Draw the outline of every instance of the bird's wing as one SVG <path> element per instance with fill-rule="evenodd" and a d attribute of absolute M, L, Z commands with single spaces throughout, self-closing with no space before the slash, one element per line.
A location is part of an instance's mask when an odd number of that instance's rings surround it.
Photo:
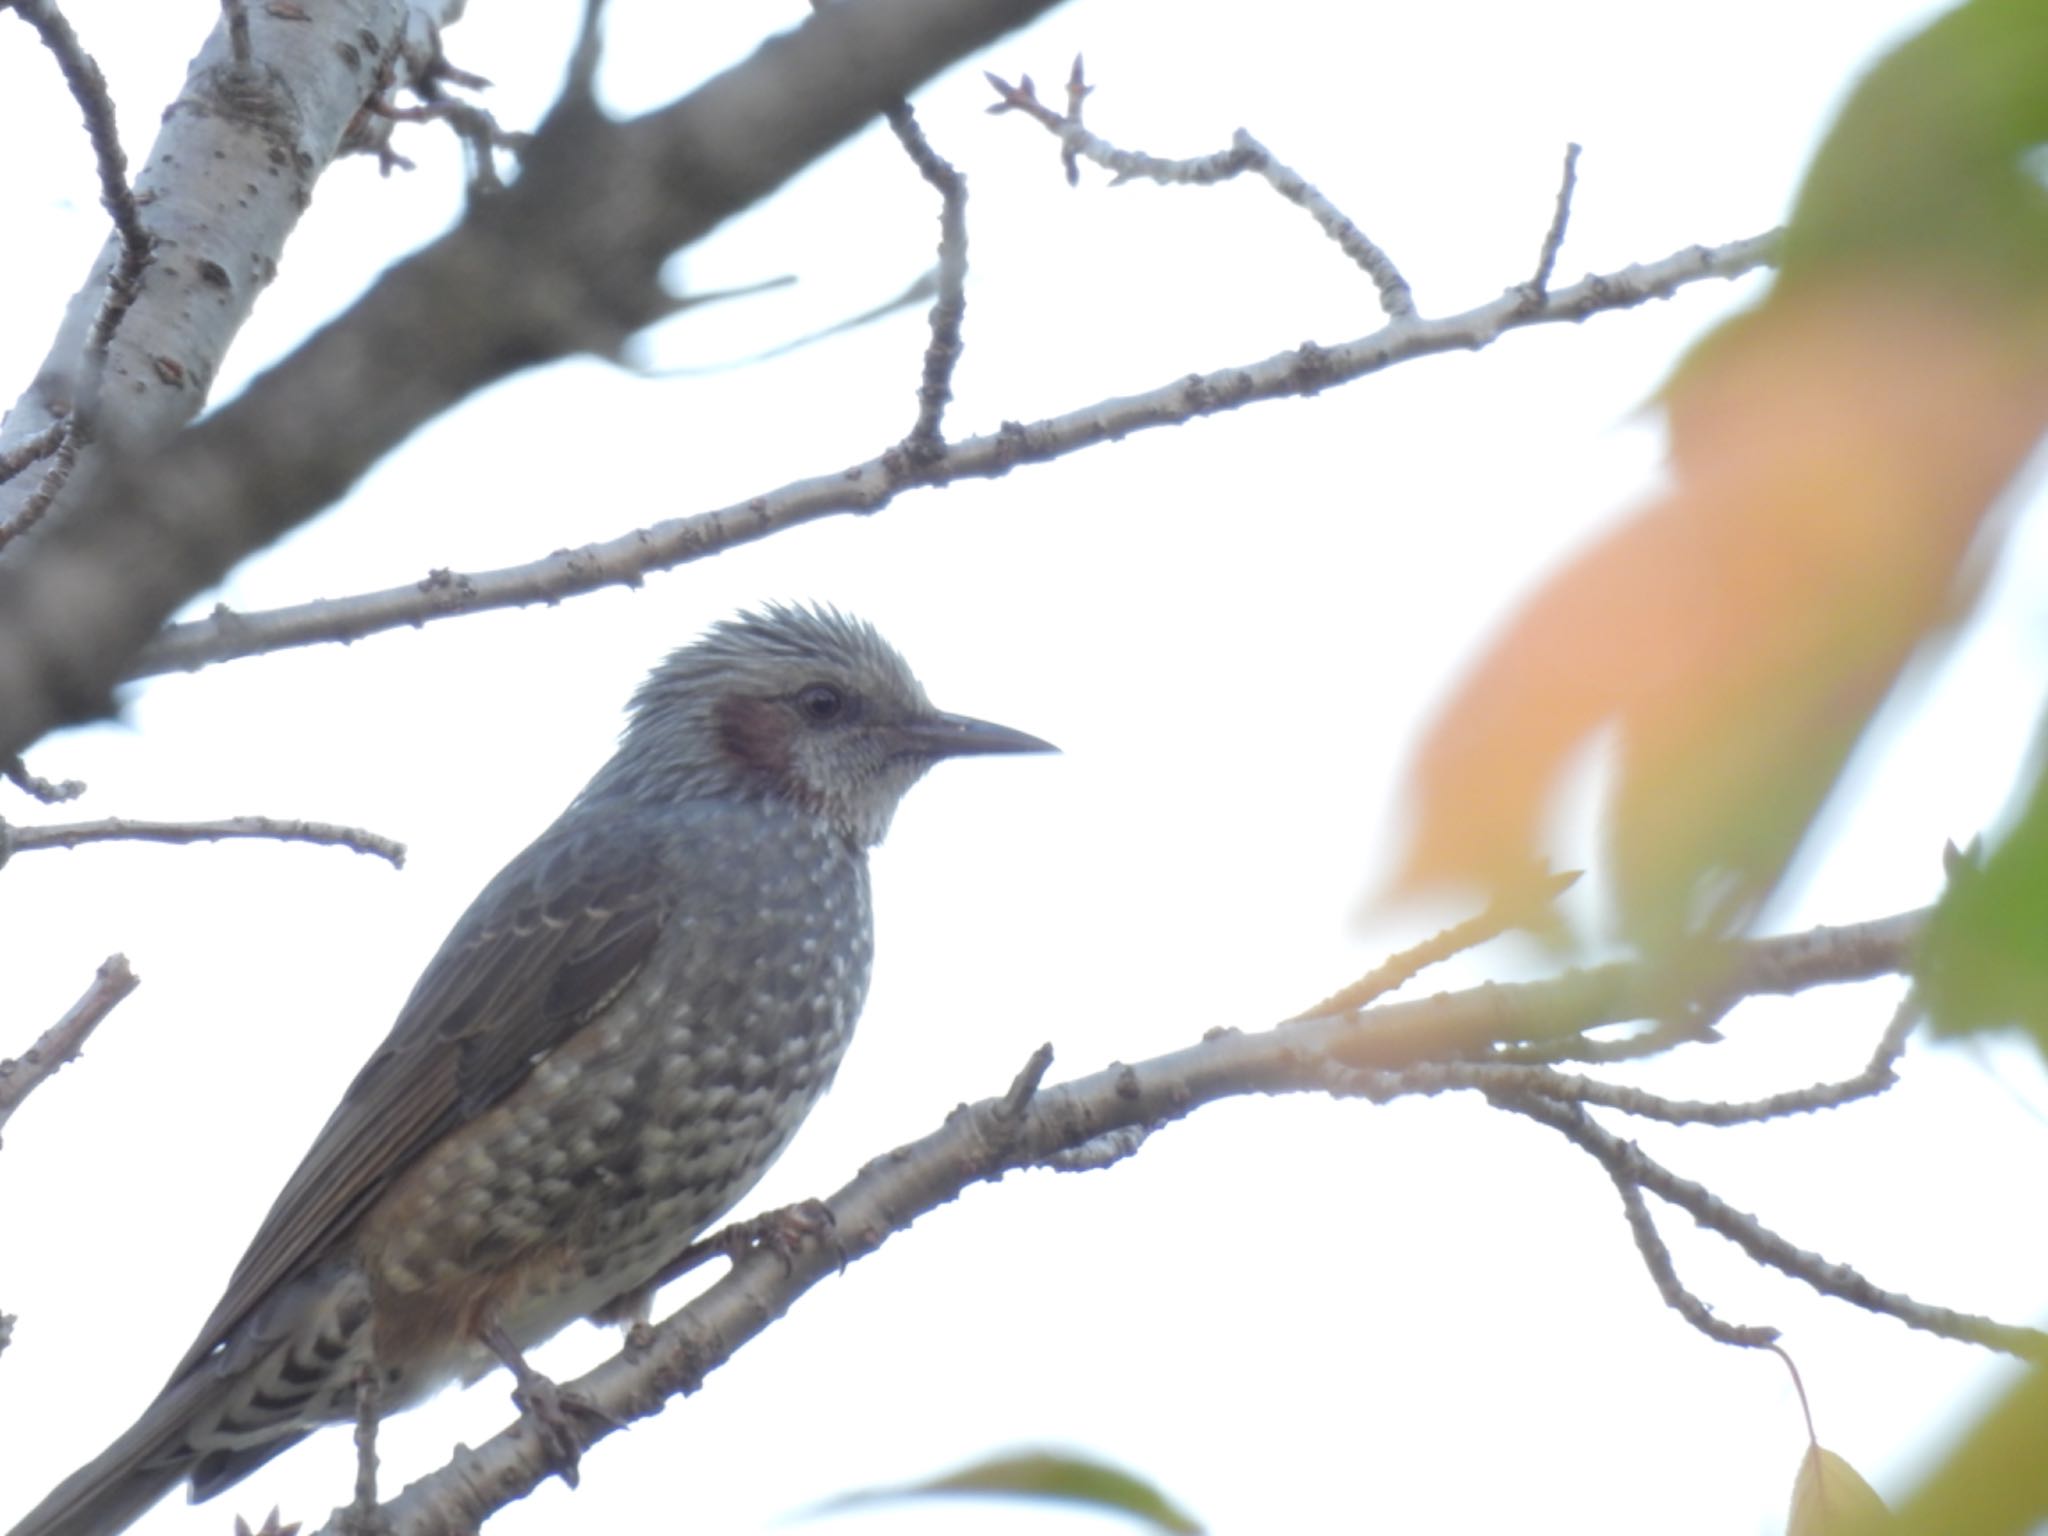
<path fill-rule="evenodd" d="M 277 1286 L 326 1256 L 389 1185 L 435 1142 L 512 1091 L 538 1061 L 617 995 L 644 963 L 667 915 L 674 892 L 642 816 L 585 805 L 517 856 L 470 906 L 423 974 L 382 1046 L 365 1065 L 268 1214 L 217 1307 L 172 1378 L 174 1383 L 214 1350 Z"/>

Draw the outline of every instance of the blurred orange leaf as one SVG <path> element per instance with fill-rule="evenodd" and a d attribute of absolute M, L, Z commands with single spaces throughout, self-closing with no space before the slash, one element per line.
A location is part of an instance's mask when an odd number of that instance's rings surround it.
<path fill-rule="evenodd" d="M 1816 160 L 1787 235 L 1786 268 L 1769 300 L 1703 342 L 1666 389 L 1673 488 L 1555 573 L 1496 637 L 1430 729 L 1411 771 L 1417 830 L 1395 890 L 1471 881 L 1511 899 L 1546 855 L 1546 821 L 1562 777 L 1590 741 L 1613 727 L 1618 761 L 1604 824 L 1626 933 L 1651 952 L 1739 928 L 1776 884 L 1866 723 L 1917 649 L 1942 639 L 1981 589 L 1989 512 L 2048 424 L 2048 201 L 2025 156 L 2048 132 L 2048 7 L 1975 0 L 1902 47 L 1860 86 Z"/>

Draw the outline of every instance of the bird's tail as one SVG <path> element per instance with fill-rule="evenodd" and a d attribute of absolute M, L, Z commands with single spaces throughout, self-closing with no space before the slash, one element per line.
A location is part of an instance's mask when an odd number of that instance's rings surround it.
<path fill-rule="evenodd" d="M 165 1390 L 130 1429 L 93 1460 L 69 1476 L 11 1530 L 7 1536 L 115 1536 L 189 1475 L 198 1456 L 187 1447 L 187 1431 L 194 1413 L 213 1386 L 204 1372 L 195 1372 Z"/>

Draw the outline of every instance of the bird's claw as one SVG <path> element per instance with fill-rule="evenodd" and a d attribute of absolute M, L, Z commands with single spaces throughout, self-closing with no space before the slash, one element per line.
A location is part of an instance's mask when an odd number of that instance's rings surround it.
<path fill-rule="evenodd" d="M 781 1259 L 786 1272 L 793 1271 L 796 1256 L 808 1240 L 829 1237 L 836 1228 L 836 1217 L 821 1200 L 808 1199 L 732 1225 L 727 1234 L 728 1252 L 736 1260 L 752 1247 L 766 1249 Z"/>
<path fill-rule="evenodd" d="M 532 1367 L 512 1339 L 501 1329 L 493 1325 L 483 1330 L 483 1341 L 515 1376 L 514 1403 L 525 1423 L 539 1442 L 551 1466 L 570 1488 L 578 1487 L 583 1439 L 572 1419 L 579 1415 L 612 1428 L 624 1427 L 620 1420 L 599 1407 L 580 1392 L 564 1388 Z"/>
<path fill-rule="evenodd" d="M 579 1486 L 582 1437 L 573 1421 L 578 1416 L 596 1421 L 614 1429 L 622 1423 L 579 1392 L 566 1389 L 529 1367 L 521 1376 L 512 1397 L 524 1421 L 537 1438 L 550 1464 L 569 1488 Z"/>

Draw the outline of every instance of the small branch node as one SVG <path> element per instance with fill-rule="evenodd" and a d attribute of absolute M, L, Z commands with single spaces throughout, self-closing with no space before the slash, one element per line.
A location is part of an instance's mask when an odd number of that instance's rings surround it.
<path fill-rule="evenodd" d="M 995 1109 L 996 1118 L 1013 1124 L 1020 1121 L 1026 1113 L 1054 1059 L 1053 1046 L 1048 1042 L 1039 1046 L 1030 1056 Z"/>

